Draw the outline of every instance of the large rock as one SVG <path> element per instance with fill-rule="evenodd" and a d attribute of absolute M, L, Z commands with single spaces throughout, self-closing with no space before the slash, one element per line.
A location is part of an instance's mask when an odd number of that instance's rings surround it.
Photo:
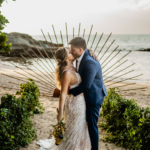
<path fill-rule="evenodd" d="M 150 52 L 150 48 L 146 48 L 148 49 L 139 49 L 138 51 Z"/>
<path fill-rule="evenodd" d="M 51 51 L 53 52 L 54 54 L 54 51 L 58 49 L 58 45 L 56 44 L 54 44 L 50 42 L 48 42 L 48 45 L 46 41 L 42 41 L 40 40 L 38 41 L 32 38 L 30 35 L 21 33 L 13 32 L 11 33 L 5 33 L 5 34 L 9 40 L 8 42 L 7 40 L 7 44 L 10 43 L 12 44 L 12 51 L 11 49 L 10 54 L 5 53 L 1 52 L 0 51 L 0 55 L 14 57 L 18 56 L 22 55 L 26 57 L 30 57 L 29 56 L 18 44 L 19 44 L 30 54 L 34 57 L 36 57 L 32 51 L 31 52 L 30 48 L 35 51 L 38 56 L 40 56 L 40 54 L 36 48 L 37 47 L 44 56 L 46 56 L 45 52 L 43 51 L 43 47 L 44 48 L 46 52 L 49 56 L 50 57 L 52 57 L 52 55 Z M 64 44 L 59 44 L 59 47 L 62 47 L 63 45 Z M 34 43 L 36 46 L 35 48 Z M 33 40 L 34 44 L 32 42 Z M 40 41 L 41 45 L 39 43 Z M 41 46 L 42 44 L 42 48 Z M 50 45 L 50 48 L 49 47 Z M 51 50 L 50 49 L 51 48 Z"/>

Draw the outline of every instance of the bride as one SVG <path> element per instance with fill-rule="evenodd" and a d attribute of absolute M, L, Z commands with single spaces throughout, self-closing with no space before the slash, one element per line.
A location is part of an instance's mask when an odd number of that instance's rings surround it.
<path fill-rule="evenodd" d="M 58 63 L 57 62 L 57 67 L 55 73 L 57 86 L 61 89 L 61 92 L 59 102 L 59 112 L 57 118 L 58 122 L 64 117 L 65 122 L 66 126 L 66 130 L 64 136 L 65 137 L 61 144 L 57 146 L 55 145 L 55 141 L 54 136 L 52 139 L 40 140 L 37 144 L 41 145 L 40 146 L 39 150 L 91 150 L 91 144 L 87 125 L 86 118 L 86 110 L 85 101 L 83 93 L 79 95 L 74 97 L 73 95 L 67 95 L 68 93 L 68 88 L 74 88 L 78 86 L 81 82 L 81 78 L 75 67 L 73 65 L 73 61 L 74 63 L 75 59 L 71 53 L 65 48 L 63 47 L 58 49 L 55 53 L 55 57 Z"/>

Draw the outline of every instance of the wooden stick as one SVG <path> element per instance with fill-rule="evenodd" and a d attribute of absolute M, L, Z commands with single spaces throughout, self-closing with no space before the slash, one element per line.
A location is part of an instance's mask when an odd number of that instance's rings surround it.
<path fill-rule="evenodd" d="M 43 67 L 30 55 L 22 46 L 18 44 L 25 52 L 29 55 L 32 59 L 33 60 L 43 69 Z M 36 68 L 40 71 L 37 67 Z M 42 73 L 42 74 L 46 75 L 43 73 Z M 33 64 L 33 66 L 34 66 L 34 65 Z"/>
<path fill-rule="evenodd" d="M 52 26 L 55 37 L 58 47 L 59 47 L 58 41 L 57 38 L 55 31 L 53 24 Z"/>
<path fill-rule="evenodd" d="M 79 38 L 80 32 L 81 22 L 80 24 L 79 22 L 79 26 L 78 35 Z"/>
<path fill-rule="evenodd" d="M 120 76 L 115 77 L 111 80 L 107 80 L 105 83 L 112 81 L 113 81 L 113 80 L 125 75 L 134 71 L 135 70 L 131 70 L 131 71 L 125 73 L 120 75 Z"/>
<path fill-rule="evenodd" d="M 144 88 L 139 88 L 133 89 L 121 90 L 115 92 L 125 91 L 129 91 L 133 90 L 144 89 L 148 87 L 142 87 Z"/>
<path fill-rule="evenodd" d="M 107 80 L 105 83 L 112 81 L 115 79 L 116 79 L 125 75 L 134 71 L 135 70 L 130 70 L 132 71 L 129 71 L 125 73 L 120 75 L 121 76 L 116 77 L 111 80 Z"/>
<path fill-rule="evenodd" d="M 122 87 L 123 87 L 136 84 L 137 83 L 131 83 L 127 84 L 123 83 L 124 84 L 126 85 L 118 86 L 117 86 L 117 88 Z M 116 88 L 116 87 L 112 87 L 112 88 Z"/>
<path fill-rule="evenodd" d="M 102 63 L 101 65 L 103 65 L 104 64 L 107 59 L 108 61 L 108 59 L 116 50 L 119 46 L 119 44 L 111 53 Z M 121 52 L 120 50 L 119 52 Z"/>
<path fill-rule="evenodd" d="M 62 43 L 63 45 L 64 43 L 63 42 L 63 38 L 61 30 L 60 32 Z"/>
<path fill-rule="evenodd" d="M 43 65 L 45 66 L 45 65 L 38 56 L 30 47 L 30 46 L 27 45 L 29 48 L 34 54 Z M 43 70 L 49 75 L 52 77 L 51 73 L 50 75 L 49 72 L 46 71 L 48 70 L 46 70 L 38 63 Z"/>
<path fill-rule="evenodd" d="M 126 62 L 128 61 L 128 59 L 126 60 L 117 66 L 113 69 L 108 72 L 108 73 L 103 75 L 103 77 L 107 75 L 122 65 Z"/>
<path fill-rule="evenodd" d="M 13 84 L 19 86 L 20 86 L 21 82 L 19 85 L 19 83 L 9 82 L 7 83 Z M 46 92 L 50 92 L 51 91 L 45 90 L 41 89 Z M 39 86 L 39 88 L 40 88 L 40 87 Z"/>
<path fill-rule="evenodd" d="M 90 32 L 88 37 L 87 44 L 87 46 L 91 35 L 91 31 L 92 31 L 93 26 L 92 24 Z"/>
<path fill-rule="evenodd" d="M 116 73 L 115 72 L 112 76 L 111 74 L 111 77 L 113 76 L 119 73 L 120 72 L 121 72 L 130 67 L 134 65 L 136 63 L 134 63 L 121 70 Z M 110 78 L 110 77 L 108 77 L 104 80 L 104 81 L 108 79 L 109 78 Z M 113 68 L 113 70 L 114 70 L 114 69 Z"/>
<path fill-rule="evenodd" d="M 117 61 L 111 66 L 109 68 L 102 73 L 105 73 L 106 72 L 116 64 L 128 55 L 131 51 L 129 52 L 122 57 L 122 58 Z M 112 60 L 116 55 L 111 59 Z M 102 67 L 103 69 L 106 65 L 103 67 Z M 107 64 L 108 64 L 108 63 L 107 62 Z"/>
<path fill-rule="evenodd" d="M 34 53 L 36 56 L 42 63 L 47 69 L 50 73 L 50 77 L 52 73 L 51 72 L 48 67 L 44 64 L 35 52 Z M 31 42 L 33 43 L 35 47 L 43 58 L 46 62 L 47 62 L 44 56 L 42 54 L 38 48 L 36 46 L 32 40 L 31 38 Z M 33 51 L 34 51 L 34 50 L 33 49 Z M 47 64 L 48 64 L 49 63 L 47 63 Z M 52 68 L 51 67 L 51 69 L 52 69 Z M 54 78 L 54 77 L 53 76 L 53 78 Z"/>
<path fill-rule="evenodd" d="M 45 74 L 39 69 L 35 65 L 32 64 L 37 70 L 40 71 L 46 78 L 50 79 L 50 81 L 53 80 L 51 78 L 47 77 L 47 75 Z M 21 55 L 22 58 L 26 61 L 28 60 L 24 56 Z M 33 70 L 28 67 L 27 68 L 29 68 L 29 70 Z M 39 74 L 40 77 L 40 74 Z M 25 66 L 26 67 L 26 66 Z M 43 77 L 42 77 L 43 78 Z"/>
<path fill-rule="evenodd" d="M 27 71 L 26 71 L 23 69 L 10 62 L 9 63 L 11 64 L 25 72 L 29 74 L 39 80 L 47 84 L 47 82 L 46 82 L 43 80 L 42 80 L 39 78 L 35 76 Z M 53 83 L 50 84 L 55 85 Z M 14 70 L 14 72 L 15 72 L 15 71 Z"/>
<path fill-rule="evenodd" d="M 90 48 L 91 49 L 95 40 L 95 39 L 97 35 L 97 31 L 93 39 L 93 41 Z"/>
<path fill-rule="evenodd" d="M 83 35 L 83 39 L 85 34 L 85 30 L 84 28 Z"/>
<path fill-rule="evenodd" d="M 46 85 L 42 83 L 44 82 L 43 81 L 41 82 L 38 80 L 33 79 L 35 78 L 29 77 L 19 72 L 15 71 L 13 72 L 17 72 L 15 73 L 19 74 L 26 77 L 27 79 L 30 78 L 34 80 L 34 81 L 43 85 Z M 57 87 L 52 85 L 50 87 L 47 83 L 46 86 L 51 88 L 52 87 Z"/>
<path fill-rule="evenodd" d="M 100 61 L 109 49 L 114 42 L 116 40 L 113 40 L 109 47 L 108 47 L 99 60 Z"/>
<path fill-rule="evenodd" d="M 48 31 L 48 36 L 52 44 L 54 51 L 56 51 L 55 47 L 53 43 L 50 35 Z M 54 56 L 53 56 L 54 58 L 56 57 Z M 55 58 L 55 60 L 56 60 L 56 59 Z"/>
<path fill-rule="evenodd" d="M 53 65 L 54 69 L 52 69 L 53 68 L 49 65 L 52 70 L 53 72 L 55 69 L 55 67 L 53 63 L 48 55 L 46 51 L 40 42 L 41 41 L 38 41 L 42 48 L 44 52 L 48 58 L 51 64 Z M 48 61 L 47 63 L 49 64 Z"/>
<path fill-rule="evenodd" d="M 41 78 L 44 78 L 47 82 L 54 84 L 54 80 L 51 79 L 50 81 L 45 78 L 36 72 L 29 68 L 30 68 L 22 64 L 20 61 L 18 61 L 21 65 L 25 66 L 27 69 L 31 70 L 32 72 L 41 77 Z M 50 82 L 51 81 L 51 82 Z"/>
<path fill-rule="evenodd" d="M 73 29 L 73 39 L 74 37 L 74 27 Z"/>
<path fill-rule="evenodd" d="M 100 51 L 98 52 L 97 57 L 98 57 L 101 52 L 109 39 L 112 34 L 111 32 L 110 34 L 103 45 Z"/>
<path fill-rule="evenodd" d="M 124 79 L 125 80 L 118 81 L 114 83 L 107 85 L 108 86 L 122 82 L 128 80 L 135 78 L 139 76 L 144 75 L 142 74 L 128 78 Z"/>
<path fill-rule="evenodd" d="M 51 48 L 47 40 L 45 35 L 44 34 L 43 30 L 41 29 L 41 31 L 47 43 L 47 44 L 49 46 L 50 51 L 54 59 L 56 60 L 51 49 Z M 51 42 L 53 46 L 54 47 L 53 43 Z M 49 33 L 48 33 L 49 36 Z M 55 48 L 54 48 L 55 49 Z"/>
<path fill-rule="evenodd" d="M 94 52 L 95 52 L 102 38 L 103 34 L 104 33 L 102 33 L 96 46 L 94 50 Z"/>
<path fill-rule="evenodd" d="M 67 26 L 67 22 L 66 25 L 66 33 L 67 43 L 68 45 L 68 35 Z"/>
<path fill-rule="evenodd" d="M 11 78 L 13 78 L 20 81 L 26 82 L 28 82 L 28 80 L 29 79 L 27 78 L 23 78 L 24 79 L 26 79 L 27 81 L 23 80 L 21 80 L 23 79 L 20 77 L 18 77 L 10 76 L 6 74 L 1 73 L 1 75 L 7 76 Z M 42 83 L 36 80 L 33 80 L 39 84 L 42 84 L 37 86 L 40 86 L 44 88 L 47 88 L 47 85 L 45 83 L 44 85 L 42 81 Z M 46 86 L 44 87 L 40 85 L 42 85 Z M 26 76 L 25 75 L 25 77 L 26 77 Z M 51 87 L 50 86 L 50 88 L 51 88 Z M 20 78 L 21 78 L 21 79 L 20 79 Z"/>

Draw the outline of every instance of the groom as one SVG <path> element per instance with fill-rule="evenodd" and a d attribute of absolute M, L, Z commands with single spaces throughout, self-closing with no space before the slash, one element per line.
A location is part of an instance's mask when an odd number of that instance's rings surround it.
<path fill-rule="evenodd" d="M 107 94 L 107 93 L 103 80 L 101 67 L 99 61 L 97 61 L 90 56 L 88 51 L 87 48 L 86 42 L 83 38 L 79 37 L 77 37 L 73 39 L 68 43 L 71 45 L 71 51 L 72 55 L 76 58 L 76 64 L 77 70 L 79 73 L 82 79 L 82 80 L 81 84 L 77 87 L 69 90 L 69 94 L 73 94 L 75 96 L 80 95 L 78 94 L 84 93 L 85 100 L 86 104 L 86 118 L 88 126 L 89 133 L 91 141 L 91 146 L 92 146 L 91 150 L 98 150 L 98 147 L 99 137 L 97 124 L 99 115 L 99 111 L 104 99 L 104 95 L 105 97 Z"/>

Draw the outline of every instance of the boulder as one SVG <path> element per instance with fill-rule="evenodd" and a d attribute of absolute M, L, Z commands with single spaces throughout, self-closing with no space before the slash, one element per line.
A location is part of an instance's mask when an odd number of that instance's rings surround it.
<path fill-rule="evenodd" d="M 146 48 L 148 49 L 141 49 L 137 51 L 139 51 L 150 52 L 150 48 Z"/>
<path fill-rule="evenodd" d="M 46 57 L 47 57 L 46 54 L 47 53 L 49 55 L 49 57 L 52 57 L 52 52 L 55 53 L 53 52 L 59 48 L 57 47 L 61 47 L 64 45 L 62 44 L 55 44 L 50 42 L 38 40 L 38 41 L 32 38 L 30 35 L 21 33 L 13 32 L 11 33 L 5 33 L 5 34 L 9 40 L 9 41 L 5 42 L 8 44 L 11 43 L 12 45 L 12 51 L 11 49 L 10 54 L 5 53 L 1 52 L 0 51 L 0 55 L 6 56 L 9 57 L 21 57 L 21 55 L 26 56 L 24 57 L 29 57 L 29 55 L 17 44 L 20 44 L 32 57 L 36 57 L 34 53 L 30 50 L 32 49 L 37 55 L 41 57 L 41 56 L 37 49 L 38 48 L 41 53 Z M 45 52 L 44 52 L 43 48 L 44 48 L 46 52 L 45 54 Z M 33 44 L 32 42 L 33 40 Z M 41 46 L 40 44 L 41 42 Z"/>

